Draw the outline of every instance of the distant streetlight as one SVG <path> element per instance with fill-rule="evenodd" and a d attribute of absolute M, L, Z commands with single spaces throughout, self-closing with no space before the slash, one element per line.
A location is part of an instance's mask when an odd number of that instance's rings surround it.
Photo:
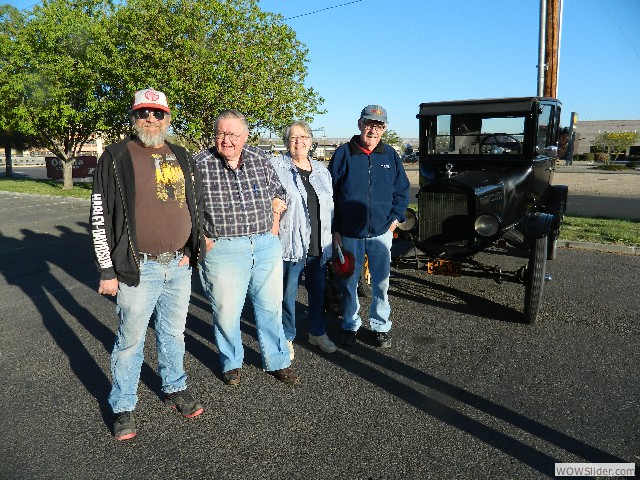
<path fill-rule="evenodd" d="M 325 128 L 323 127 L 319 127 L 319 128 L 310 130 L 313 132 L 318 131 L 322 131 L 322 136 L 323 142 L 322 140 L 323 154 L 323 161 L 326 161 L 326 148 L 325 143 L 326 145 L 325 139 L 326 141 Z"/>

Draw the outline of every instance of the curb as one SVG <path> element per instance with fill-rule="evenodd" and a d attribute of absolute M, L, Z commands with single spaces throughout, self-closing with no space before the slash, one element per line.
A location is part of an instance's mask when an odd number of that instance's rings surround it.
<path fill-rule="evenodd" d="M 608 253 L 615 253 L 631 255 L 640 255 L 640 247 L 636 246 L 631 246 L 611 244 L 602 244 L 587 242 L 568 241 L 558 240 L 557 246 L 563 248 L 578 249 L 603 252 Z"/>

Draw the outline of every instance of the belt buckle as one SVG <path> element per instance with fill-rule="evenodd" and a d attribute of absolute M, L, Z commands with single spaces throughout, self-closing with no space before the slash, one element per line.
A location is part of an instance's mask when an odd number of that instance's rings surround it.
<path fill-rule="evenodd" d="M 173 260 L 176 258 L 176 252 L 166 252 L 168 253 L 164 253 L 158 254 L 156 259 L 157 263 L 161 264 L 162 265 L 167 265 Z"/>

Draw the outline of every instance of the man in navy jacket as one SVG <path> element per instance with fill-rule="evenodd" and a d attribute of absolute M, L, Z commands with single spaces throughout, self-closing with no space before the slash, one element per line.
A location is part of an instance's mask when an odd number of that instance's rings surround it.
<path fill-rule="evenodd" d="M 381 140 L 387 125 L 387 111 L 379 105 L 369 105 L 362 110 L 358 123 L 360 133 L 336 150 L 329 165 L 334 191 L 335 215 L 332 229 L 334 245 L 339 245 L 356 256 L 355 272 L 360 272 L 367 253 L 371 277 L 372 299 L 369 314 L 369 324 L 374 333 L 377 346 L 387 348 L 391 345 L 389 334 L 391 327 L 388 293 L 391 255 L 390 250 L 394 231 L 398 223 L 405 221 L 405 212 L 409 202 L 408 194 L 410 185 L 400 159 L 396 151 Z M 343 281 L 344 312 L 342 341 L 343 345 L 355 345 L 357 332 L 363 322 L 358 313 L 360 307 L 357 294 L 359 275 L 355 274 Z"/>

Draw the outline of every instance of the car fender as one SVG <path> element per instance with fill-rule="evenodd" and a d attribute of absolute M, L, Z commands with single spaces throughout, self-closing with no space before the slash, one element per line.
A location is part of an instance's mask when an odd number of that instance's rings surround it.
<path fill-rule="evenodd" d="M 534 212 L 527 215 L 522 222 L 521 230 L 525 237 L 534 238 L 541 238 L 547 236 L 550 232 L 554 217 L 553 214 L 538 212 Z"/>
<path fill-rule="evenodd" d="M 547 211 L 552 212 L 560 212 L 564 213 L 566 210 L 568 195 L 568 186 L 564 185 L 554 185 L 550 187 L 550 190 L 547 203 L 548 204 Z"/>

